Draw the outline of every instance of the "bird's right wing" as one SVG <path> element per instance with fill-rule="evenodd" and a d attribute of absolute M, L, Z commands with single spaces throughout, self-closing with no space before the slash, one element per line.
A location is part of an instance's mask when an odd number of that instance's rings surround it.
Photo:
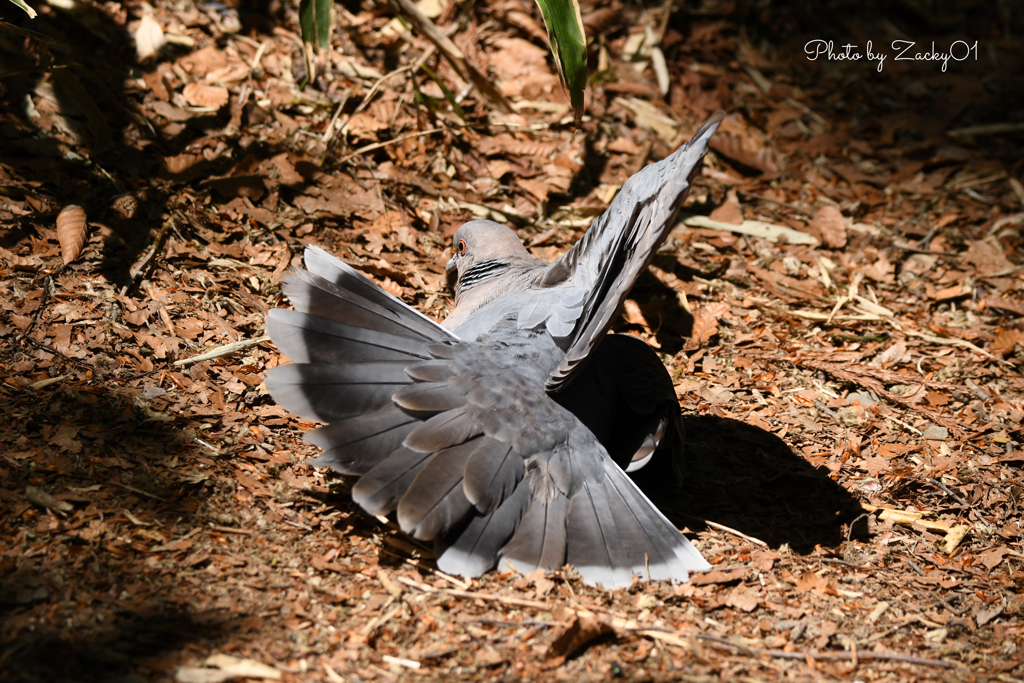
<path fill-rule="evenodd" d="M 565 358 L 551 374 L 546 383 L 547 392 L 559 392 L 568 384 L 606 332 L 633 285 L 668 235 L 708 147 L 708 143 L 724 117 L 724 112 L 717 112 L 704 123 L 687 143 L 661 161 L 647 166 L 627 180 L 609 208 L 592 225 L 577 244 L 561 258 L 550 265 L 535 284 L 535 288 L 552 292 L 566 292 L 569 301 L 562 307 L 578 311 Z"/>

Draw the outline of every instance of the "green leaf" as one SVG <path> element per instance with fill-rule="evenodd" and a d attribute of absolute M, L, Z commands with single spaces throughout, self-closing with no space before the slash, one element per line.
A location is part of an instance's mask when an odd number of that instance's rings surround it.
<path fill-rule="evenodd" d="M 576 125 L 580 124 L 584 109 L 584 95 L 587 79 L 586 38 L 578 0 L 536 0 L 544 18 L 552 51 L 555 57 L 563 87 L 567 90 L 574 114 Z"/>
<path fill-rule="evenodd" d="M 421 64 L 420 67 L 441 89 L 445 99 L 459 117 L 465 122 L 467 122 L 466 117 L 461 107 L 458 103 L 454 94 L 446 85 L 434 71 L 424 64 Z"/>
<path fill-rule="evenodd" d="M 300 23 L 302 38 L 305 43 L 312 43 L 325 50 L 329 45 L 332 27 L 331 16 L 331 10 L 333 6 L 333 0 L 300 0 Z"/>
<path fill-rule="evenodd" d="M 11 0 L 12 3 L 24 11 L 28 14 L 30 18 L 34 18 L 38 15 L 35 10 L 22 0 Z"/>

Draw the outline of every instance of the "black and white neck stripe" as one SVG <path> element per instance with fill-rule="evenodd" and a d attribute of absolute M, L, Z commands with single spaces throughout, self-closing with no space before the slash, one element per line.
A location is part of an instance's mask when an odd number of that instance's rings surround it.
<path fill-rule="evenodd" d="M 489 259 L 471 265 L 460 277 L 458 283 L 459 293 L 464 292 L 484 281 L 508 271 L 511 267 L 509 263 L 498 259 Z"/>

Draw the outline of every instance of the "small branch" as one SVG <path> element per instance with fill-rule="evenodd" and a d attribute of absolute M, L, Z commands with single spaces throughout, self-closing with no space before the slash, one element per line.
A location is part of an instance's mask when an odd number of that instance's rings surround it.
<path fill-rule="evenodd" d="M 771 658 L 804 660 L 809 658 L 813 660 L 834 661 L 853 661 L 855 657 L 861 661 L 892 661 L 923 666 L 929 666 L 943 668 L 950 668 L 954 665 L 948 661 L 893 653 L 868 651 L 859 650 L 855 653 L 851 651 L 835 652 L 821 652 L 815 653 L 789 652 L 778 650 L 764 650 L 759 653 Z"/>
<path fill-rule="evenodd" d="M 464 54 L 437 25 L 421 12 L 412 0 L 392 0 L 393 4 L 399 9 L 403 16 L 434 44 L 463 80 L 474 85 L 485 99 L 502 112 L 508 114 L 514 113 L 509 101 L 489 80 L 467 61 Z"/>
<path fill-rule="evenodd" d="M 555 610 L 555 605 L 550 603 L 503 596 L 499 596 L 480 592 L 451 589 L 436 588 L 405 577 L 397 577 L 397 581 L 418 590 L 429 593 L 442 593 L 462 598 L 475 599 L 548 611 Z"/>
<path fill-rule="evenodd" d="M 222 526 L 210 525 L 208 530 L 220 533 L 227 534 L 250 536 L 252 535 L 252 531 Z"/>
<path fill-rule="evenodd" d="M 739 531 L 709 520 L 704 520 L 705 524 L 711 527 L 747 540 L 757 545 L 765 548 L 769 547 L 768 543 L 754 537 L 745 534 Z"/>
<path fill-rule="evenodd" d="M 370 144 L 364 146 L 341 158 L 338 163 L 343 164 L 358 156 L 368 152 L 410 139 L 440 132 L 449 129 L 443 128 L 433 128 L 426 130 L 408 134 L 389 140 Z"/>
<path fill-rule="evenodd" d="M 76 474 L 68 472 L 63 472 L 62 475 L 80 479 L 84 479 L 97 482 L 103 484 L 107 484 L 119 487 L 146 497 L 163 502 L 166 502 L 167 499 L 131 486 L 110 480 L 103 479 L 87 475 Z"/>
<path fill-rule="evenodd" d="M 129 291 L 134 288 L 138 280 L 147 270 L 162 248 L 170 231 L 175 226 L 173 217 L 165 221 L 161 229 L 157 235 L 152 248 L 139 264 L 130 271 L 130 280 L 121 290 L 120 295 L 123 296 Z"/>
<path fill-rule="evenodd" d="M 234 353 L 243 349 L 269 341 L 271 336 L 265 335 L 257 338 L 239 341 L 215 348 L 199 355 L 176 361 L 172 364 L 176 367 L 182 367 L 204 361 L 210 360 Z"/>

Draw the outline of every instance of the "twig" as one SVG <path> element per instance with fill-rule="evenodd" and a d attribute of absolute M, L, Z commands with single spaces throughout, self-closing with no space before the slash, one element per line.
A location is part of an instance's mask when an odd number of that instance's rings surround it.
<path fill-rule="evenodd" d="M 77 366 L 91 370 L 95 373 L 97 369 L 94 365 L 70 357 L 57 349 L 46 344 L 38 341 L 29 336 L 23 336 L 24 340 L 37 348 L 60 357 L 67 362 Z"/>
<path fill-rule="evenodd" d="M 441 593 L 469 599 L 477 599 L 522 607 L 551 611 L 556 607 L 550 603 L 503 596 L 499 596 L 486 593 L 454 589 L 436 588 L 405 577 L 397 577 L 397 581 L 411 587 L 427 593 Z"/>
<path fill-rule="evenodd" d="M 924 575 L 924 571 L 909 557 L 903 557 L 904 561 L 919 575 Z"/>
<path fill-rule="evenodd" d="M 473 84 L 484 98 L 504 113 L 509 114 L 513 113 L 513 108 L 507 99 L 489 80 L 467 61 L 464 54 L 438 26 L 422 13 L 411 0 L 391 0 L 394 4 L 407 19 L 426 37 L 432 42 L 464 81 Z"/>
<path fill-rule="evenodd" d="M 63 471 L 62 475 L 80 479 L 84 479 L 101 483 L 113 485 L 161 502 L 166 502 L 165 498 L 156 495 L 131 486 L 110 480 L 102 479 L 93 476 L 77 474 Z"/>
<path fill-rule="evenodd" d="M 355 157 L 370 151 L 394 144 L 409 139 L 440 132 L 448 129 L 446 128 L 434 128 L 423 131 L 419 131 L 401 136 L 385 141 L 366 145 L 341 158 L 338 163 L 343 164 L 349 161 Z"/>
<path fill-rule="evenodd" d="M 859 568 L 863 566 L 863 565 L 858 564 L 847 561 L 834 558 L 821 558 L 821 562 L 828 564 L 833 564 L 847 567 L 852 568 Z"/>
<path fill-rule="evenodd" d="M 1003 123 L 985 124 L 955 129 L 948 130 L 946 134 L 952 137 L 982 135 L 991 135 L 1014 132 L 1024 131 L 1024 123 L 1020 122 L 1007 122 Z"/>
<path fill-rule="evenodd" d="M 322 137 L 322 142 L 329 144 L 334 135 L 335 124 L 348 100 L 351 93 L 352 88 L 348 88 L 343 94 L 337 108 L 328 125 Z M 348 122 L 347 120 L 345 126 Z"/>
<path fill-rule="evenodd" d="M 243 349 L 269 341 L 271 336 L 266 335 L 256 338 L 237 341 L 213 349 L 199 355 L 176 361 L 172 364 L 177 367 L 181 367 L 204 361 L 210 360 L 234 353 Z"/>
<path fill-rule="evenodd" d="M 228 534 L 251 536 L 252 532 L 248 530 L 240 529 L 229 527 L 210 525 L 209 530 L 221 533 Z"/>
<path fill-rule="evenodd" d="M 943 668 L 949 668 L 953 665 L 949 661 L 892 653 L 856 650 L 837 652 L 809 652 L 774 650 L 767 650 L 752 648 L 718 637 L 705 634 L 693 634 L 693 638 L 714 643 L 731 648 L 746 656 L 763 656 L 771 658 L 800 660 L 847 661 L 892 661 L 910 664 Z M 672 638 L 658 637 L 658 631 L 644 629 L 641 634 L 665 642 L 684 646 L 686 642 L 677 636 Z"/>
<path fill-rule="evenodd" d="M 936 478 L 930 478 L 925 480 L 942 490 L 959 503 L 967 507 L 971 506 L 964 499 L 955 492 L 949 488 L 938 479 Z"/>
<path fill-rule="evenodd" d="M 135 286 L 137 281 L 145 272 L 151 264 L 162 247 L 170 231 L 174 226 L 174 219 L 171 217 L 164 223 L 156 237 L 153 245 L 149 252 L 137 266 L 131 269 L 129 282 L 122 289 L 119 295 L 123 296 Z"/>
<path fill-rule="evenodd" d="M 935 256 L 956 257 L 960 255 L 958 252 L 933 251 L 928 249 L 921 248 L 899 243 L 895 243 L 891 246 L 895 248 L 908 253 L 929 255 Z"/>
<path fill-rule="evenodd" d="M 798 659 L 803 660 L 809 657 L 813 660 L 838 661 L 852 661 L 856 659 L 863 661 L 892 661 L 910 664 L 943 668 L 951 668 L 952 664 L 945 660 L 911 656 L 894 653 L 867 651 L 820 652 L 814 653 L 789 652 L 778 650 L 763 650 L 758 653 L 772 658 L 787 659 Z"/>
<path fill-rule="evenodd" d="M 739 531 L 709 520 L 704 520 L 705 524 L 711 527 L 747 540 L 757 545 L 765 548 L 769 547 L 768 543 L 754 537 L 745 534 Z"/>

